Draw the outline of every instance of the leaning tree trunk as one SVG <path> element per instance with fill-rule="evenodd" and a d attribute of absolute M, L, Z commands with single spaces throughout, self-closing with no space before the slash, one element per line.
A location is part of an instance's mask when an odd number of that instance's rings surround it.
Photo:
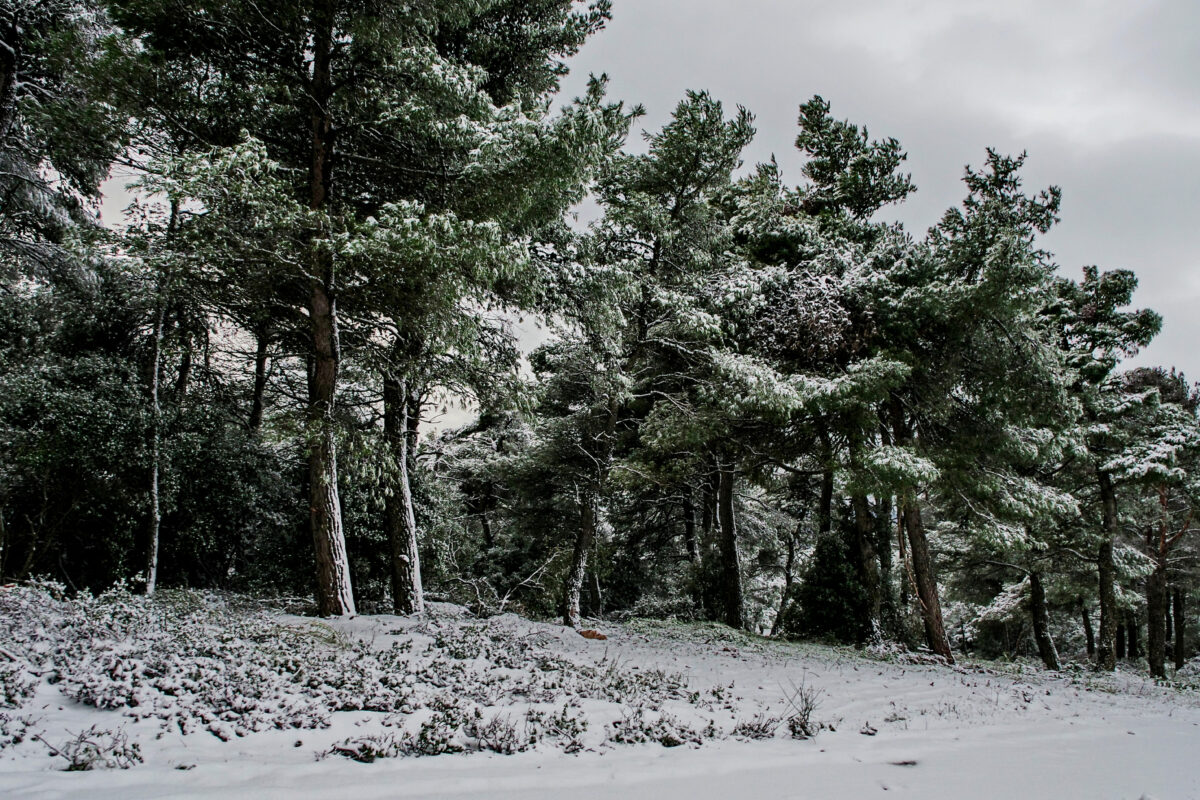
<path fill-rule="evenodd" d="M 398 615 L 420 614 L 425 610 L 416 523 L 409 476 L 410 448 L 408 417 L 409 404 L 405 380 L 385 376 L 383 393 L 384 407 L 384 435 L 394 464 L 395 484 L 385 501 L 385 514 L 391 552 L 393 610 Z"/>
<path fill-rule="evenodd" d="M 1176 587 L 1173 592 L 1173 617 L 1174 639 L 1173 648 L 1175 669 L 1181 669 L 1185 664 L 1185 636 L 1184 595 L 1182 589 Z"/>
<path fill-rule="evenodd" d="M 578 527 L 572 552 L 572 558 L 565 583 L 561 609 L 564 625 L 577 629 L 581 623 L 581 595 L 587 568 L 588 555 L 592 547 L 595 537 L 597 509 L 595 496 L 590 492 L 581 497 L 580 510 L 580 522 Z"/>
<path fill-rule="evenodd" d="M 1157 563 L 1154 571 L 1146 579 L 1146 593 L 1148 622 L 1147 631 L 1147 656 L 1150 675 L 1157 678 L 1165 678 L 1166 638 L 1166 629 L 1165 620 L 1169 604 L 1168 599 L 1167 578 L 1165 564 Z"/>
<path fill-rule="evenodd" d="M 1032 571 L 1029 576 L 1030 580 L 1031 598 L 1030 608 L 1035 639 L 1040 656 L 1047 669 L 1058 671 L 1060 667 L 1057 651 L 1049 631 L 1049 617 L 1044 588 L 1040 574 Z"/>
<path fill-rule="evenodd" d="M 308 415 L 309 439 L 310 521 L 314 541 L 318 612 L 323 616 L 354 614 L 355 609 L 338 492 L 333 413 L 340 365 L 340 350 L 336 296 L 335 265 L 323 225 L 313 230 L 309 245 L 311 272 L 308 303 L 312 352 Z M 310 208 L 319 215 L 326 208 L 332 161 L 332 121 L 329 112 L 333 89 L 331 67 L 333 46 L 334 9 L 331 0 L 314 0 L 312 12 L 313 50 L 311 124 L 312 157 Z"/>
<path fill-rule="evenodd" d="M 943 657 L 950 663 L 954 661 L 944 626 L 938 593 L 936 576 L 918 504 L 914 494 L 903 502 L 903 517 L 909 544 L 913 575 L 924 624 L 927 642 L 932 651 Z"/>
<path fill-rule="evenodd" d="M 1102 540 L 1097 553 L 1099 592 L 1100 621 L 1097 645 L 1097 667 L 1102 670 L 1113 671 L 1116 665 L 1116 632 L 1119 624 L 1115 590 L 1114 543 L 1118 527 L 1115 489 L 1108 473 L 1099 470 L 1097 474 L 1102 504 L 1103 524 Z"/>
<path fill-rule="evenodd" d="M 722 602 L 724 607 L 724 620 L 729 626 L 739 629 L 744 627 L 743 591 L 734 507 L 734 487 L 735 475 L 732 465 L 720 464 L 719 469 L 717 500 L 717 514 L 720 537 Z"/>

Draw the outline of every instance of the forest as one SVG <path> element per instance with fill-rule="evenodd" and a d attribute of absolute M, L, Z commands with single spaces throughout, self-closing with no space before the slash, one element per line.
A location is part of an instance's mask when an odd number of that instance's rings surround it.
<path fill-rule="evenodd" d="M 0 574 L 5 582 L 59 581 L 72 593 L 200 588 L 260 597 L 304 597 L 313 615 L 421 614 L 429 601 L 457 603 L 484 617 L 508 611 L 573 627 L 638 618 L 712 621 L 771 638 L 898 646 L 941 658 L 1037 659 L 1051 671 L 1077 660 L 1110 672 L 1122 661 L 1164 680 L 1199 652 L 1200 390 L 1174 368 L 1125 365 L 1160 332 L 1162 317 L 1136 303 L 1137 275 L 1115 266 L 1059 265 L 1041 240 L 1060 218 L 1061 190 L 1023 185 L 1023 154 L 984 149 L 963 175 L 962 201 L 921 232 L 883 218 L 915 190 L 902 144 L 837 115 L 836 98 L 799 98 L 794 145 L 805 159 L 802 176 L 742 158 L 756 134 L 752 112 L 698 90 L 683 95 L 665 127 L 641 134 L 642 108 L 610 97 L 602 74 L 573 100 L 558 93 L 568 59 L 610 20 L 610 0 L 0 0 Z M 99 223 L 100 187 L 111 174 L 132 175 L 131 204 L 119 226 Z M 439 422 L 449 406 L 470 409 L 465 424 Z"/>

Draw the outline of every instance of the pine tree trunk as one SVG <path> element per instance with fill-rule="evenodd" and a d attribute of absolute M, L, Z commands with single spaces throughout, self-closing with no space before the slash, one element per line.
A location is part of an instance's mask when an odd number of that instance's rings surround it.
<path fill-rule="evenodd" d="M 401 615 L 419 614 L 425 611 L 416 522 L 409 477 L 410 452 L 408 417 L 409 404 L 405 380 L 385 376 L 383 389 L 384 411 L 384 435 L 395 466 L 396 482 L 385 500 L 385 512 L 392 559 L 392 579 L 391 583 L 394 613 Z"/>
<path fill-rule="evenodd" d="M 173 395 L 176 405 L 181 405 L 186 397 L 190 384 L 190 378 L 192 370 L 193 348 L 191 332 L 185 327 L 181 317 L 179 331 L 183 347 L 183 351 L 180 358 L 180 363 Z"/>
<path fill-rule="evenodd" d="M 867 595 L 867 616 L 864 627 L 866 634 L 870 641 L 877 642 L 882 640 L 882 606 L 881 583 L 878 560 L 875 549 L 875 521 L 870 512 L 869 499 L 864 495 L 859 494 L 852 497 L 856 553 L 858 557 L 857 572 Z"/>
<path fill-rule="evenodd" d="M 580 601 L 587 568 L 588 555 L 594 542 L 596 519 L 596 500 L 591 493 L 585 493 L 580 502 L 580 520 L 576 533 L 571 562 L 566 578 L 561 609 L 564 625 L 577 629 L 581 623 Z"/>
<path fill-rule="evenodd" d="M 1085 636 L 1086 653 L 1090 658 L 1096 655 L 1096 644 L 1094 631 L 1090 615 L 1083 598 L 1079 598 L 1078 604 Z"/>
<path fill-rule="evenodd" d="M 340 362 L 340 351 L 333 257 L 325 241 L 327 233 L 322 226 L 313 231 L 309 246 L 311 273 L 308 308 L 310 321 L 312 353 L 308 415 L 309 433 L 310 516 L 315 554 L 318 611 L 323 616 L 355 614 L 337 482 L 336 453 L 333 416 Z M 313 33 L 312 103 L 311 108 L 312 157 L 310 209 L 321 213 L 326 209 L 331 171 L 333 143 L 329 101 L 332 95 L 331 63 L 333 47 L 334 8 L 331 0 L 314 0 L 311 18 Z"/>
<path fill-rule="evenodd" d="M 1127 629 L 1123 621 L 1117 626 L 1116 637 L 1116 659 L 1121 660 L 1126 658 L 1127 652 L 1126 641 Z"/>
<path fill-rule="evenodd" d="M 954 661 L 944 626 L 938 593 L 936 576 L 917 500 L 914 496 L 904 501 L 903 516 L 908 537 L 914 577 L 928 644 L 933 652 L 943 657 L 950 663 Z"/>
<path fill-rule="evenodd" d="M 1035 640 L 1042 660 L 1047 669 L 1058 671 L 1060 667 L 1057 651 L 1049 631 L 1049 617 L 1044 588 L 1040 574 L 1036 572 L 1030 572 L 1031 601 L 1030 607 Z"/>
<path fill-rule="evenodd" d="M 784 569 L 784 585 L 779 608 L 770 632 L 770 636 L 774 637 L 778 635 L 789 607 L 791 591 L 794 581 L 794 573 L 796 557 L 796 546 L 799 533 L 799 529 L 787 539 L 787 554 Z"/>
<path fill-rule="evenodd" d="M 270 342 L 269 335 L 261 330 L 256 333 L 255 374 L 251 409 L 248 423 L 250 430 L 257 431 L 261 429 L 264 413 L 264 401 L 267 378 L 268 355 Z"/>
<path fill-rule="evenodd" d="M 165 311 L 162 295 L 164 287 L 160 280 L 151 337 L 151 361 L 148 371 L 148 383 L 151 417 L 149 437 L 150 441 L 150 459 L 149 482 L 147 489 L 147 551 L 145 593 L 148 597 L 156 592 L 161 518 L 159 489 L 161 450 L 161 409 L 159 395 L 160 367 Z M 176 207 L 173 203 L 172 212 L 173 217 Z"/>
<path fill-rule="evenodd" d="M 1098 569 L 1100 621 L 1097 645 L 1097 668 L 1111 672 L 1116 667 L 1116 634 L 1119 623 L 1116 603 L 1115 582 L 1114 545 L 1118 525 L 1115 489 L 1108 473 L 1101 471 L 1097 473 L 1102 505 L 1103 523 L 1102 540 L 1098 550 Z"/>
<path fill-rule="evenodd" d="M 1127 651 L 1129 659 L 1138 659 L 1142 655 L 1141 651 L 1139 625 L 1136 612 L 1130 611 L 1126 613 L 1127 637 Z"/>
<path fill-rule="evenodd" d="M 1171 607 L 1171 597 L 1169 588 L 1165 593 L 1163 605 L 1164 609 L 1164 618 L 1165 642 L 1166 654 L 1168 658 L 1173 654 L 1173 623 Z"/>
<path fill-rule="evenodd" d="M 892 550 L 892 505 L 889 499 L 883 498 L 877 500 L 876 517 L 876 551 L 878 556 L 881 603 L 881 620 L 884 630 L 889 637 L 898 637 L 899 624 L 898 619 L 897 599 L 892 587 L 892 573 L 894 561 Z"/>
<path fill-rule="evenodd" d="M 1174 663 L 1177 670 L 1183 667 L 1186 661 L 1185 646 L 1185 620 L 1184 597 L 1182 589 L 1175 587 L 1173 594 L 1174 638 Z"/>
<path fill-rule="evenodd" d="M 717 514 L 720 537 L 722 601 L 724 608 L 724 621 L 733 628 L 740 629 L 744 627 L 743 591 L 734 507 L 734 488 L 735 474 L 732 466 L 721 464 L 719 468 L 719 479 L 717 495 Z"/>
<path fill-rule="evenodd" d="M 682 511 L 684 530 L 684 541 L 689 560 L 694 565 L 700 565 L 700 551 L 696 533 L 696 526 L 695 522 L 696 510 L 692 498 L 690 486 L 685 492 L 682 503 Z"/>
<path fill-rule="evenodd" d="M 1157 678 L 1166 678 L 1165 665 L 1167 635 L 1165 621 L 1169 608 L 1166 570 L 1165 564 L 1159 563 L 1152 574 L 1146 577 L 1147 623 L 1147 655 L 1150 675 Z"/>
<path fill-rule="evenodd" d="M 151 362 L 148 368 L 148 389 L 151 415 L 150 438 L 150 470 L 147 501 L 148 508 L 147 529 L 147 551 L 145 593 L 148 597 L 156 592 L 159 556 L 161 518 L 160 497 L 160 485 L 162 422 L 160 391 L 163 335 L 170 284 L 170 275 L 160 274 L 156 285 L 155 308 L 151 336 Z M 168 245 L 172 244 L 177 229 L 180 209 L 178 200 L 171 199 L 166 234 Z"/>

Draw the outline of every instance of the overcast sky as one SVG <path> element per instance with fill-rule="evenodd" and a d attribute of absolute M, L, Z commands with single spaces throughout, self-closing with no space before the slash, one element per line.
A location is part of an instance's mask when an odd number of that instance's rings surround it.
<path fill-rule="evenodd" d="M 873 137 L 895 136 L 910 155 L 906 165 L 919 189 L 897 215 L 916 234 L 936 222 L 945 208 L 961 202 L 963 167 L 982 163 L 988 145 L 1008 154 L 1028 151 L 1025 186 L 1031 190 L 1054 184 L 1063 188 L 1062 222 L 1044 240 L 1065 275 L 1077 277 L 1083 265 L 1134 269 L 1142 282 L 1134 301 L 1164 315 L 1164 332 L 1135 362 L 1180 366 L 1193 381 L 1200 379 L 1200 67 L 1200 3 L 1195 0 L 989 0 L 856 0 L 852 3 L 806 0 L 614 0 L 614 20 L 575 57 L 565 91 L 578 94 L 589 71 L 610 75 L 610 96 L 646 105 L 645 127 L 660 128 L 686 89 L 707 89 L 731 109 L 740 103 L 755 113 L 758 136 L 746 155 L 750 164 L 776 155 L 790 184 L 800 183 L 800 159 L 793 146 L 798 104 L 818 93 L 831 103 L 834 115 L 867 126 Z"/>

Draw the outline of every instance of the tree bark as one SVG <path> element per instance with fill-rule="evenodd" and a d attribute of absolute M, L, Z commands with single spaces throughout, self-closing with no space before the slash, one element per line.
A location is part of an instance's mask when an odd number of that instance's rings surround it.
<path fill-rule="evenodd" d="M 1130 659 L 1138 659 L 1142 655 L 1141 651 L 1139 625 L 1136 612 L 1132 611 L 1127 611 L 1125 618 L 1127 629 L 1127 654 Z"/>
<path fill-rule="evenodd" d="M 729 626 L 739 629 L 744 627 L 743 593 L 740 560 L 737 543 L 737 532 L 734 511 L 734 488 L 735 474 L 731 465 L 721 464 L 719 468 L 719 478 L 717 496 L 717 513 L 720 536 L 722 597 L 725 621 Z"/>
<path fill-rule="evenodd" d="M 248 423 L 250 430 L 257 431 L 261 429 L 265 409 L 264 402 L 267 379 L 268 356 L 270 341 L 269 335 L 265 330 L 256 331 L 255 374 L 251 409 Z"/>
<path fill-rule="evenodd" d="M 1030 606 L 1034 634 L 1040 657 L 1047 669 L 1058 671 L 1060 667 L 1058 655 L 1052 638 L 1049 632 L 1049 617 L 1044 588 L 1040 574 L 1036 572 L 1030 572 L 1031 601 Z"/>
<path fill-rule="evenodd" d="M 572 552 L 572 559 L 565 583 L 561 609 L 564 625 L 573 628 L 579 628 L 581 621 L 580 599 L 587 568 L 588 555 L 594 542 L 596 521 L 596 499 L 589 491 L 581 498 L 580 509 L 580 522 L 578 527 Z"/>
<path fill-rule="evenodd" d="M 421 614 L 424 610 L 424 601 L 417 532 L 409 475 L 408 397 L 405 380 L 394 377 L 384 377 L 384 436 L 393 460 L 396 478 L 393 490 L 385 498 L 385 512 L 392 559 L 392 592 L 394 613 L 401 615 Z"/>
<path fill-rule="evenodd" d="M 696 534 L 696 510 L 692 499 L 691 488 L 687 487 L 682 502 L 682 511 L 684 530 L 684 541 L 689 560 L 694 565 L 700 565 L 700 551 Z"/>
<path fill-rule="evenodd" d="M 1167 633 L 1165 620 L 1169 609 L 1169 602 L 1165 564 L 1158 563 L 1153 573 L 1146 577 L 1147 623 L 1147 656 L 1150 675 L 1157 678 L 1166 678 L 1165 666 Z"/>
<path fill-rule="evenodd" d="M 1108 473 L 1099 470 L 1097 474 L 1102 505 L 1103 525 L 1102 540 L 1098 550 L 1098 569 L 1100 621 L 1097 645 L 1097 668 L 1111 672 L 1116 667 L 1116 633 L 1118 625 L 1118 613 L 1116 605 L 1115 581 L 1114 546 L 1118 523 L 1115 488 Z"/>
<path fill-rule="evenodd" d="M 170 292 L 170 276 L 160 272 L 155 289 L 155 305 L 151 336 L 151 361 L 148 368 L 148 391 L 151 411 L 150 440 L 150 465 L 149 484 L 147 488 L 147 551 L 145 593 L 149 597 L 156 592 L 161 526 L 160 488 L 162 421 L 160 397 L 160 371 L 162 359 L 162 345 L 168 297 Z M 180 207 L 178 200 L 171 199 L 166 233 L 166 245 L 170 246 L 177 230 Z"/>
<path fill-rule="evenodd" d="M 336 452 L 333 415 L 340 364 L 340 349 L 336 300 L 335 263 L 326 241 L 327 232 L 322 224 L 313 230 L 309 245 L 312 274 L 308 307 L 312 342 L 312 364 L 308 413 L 309 431 L 310 515 L 315 554 L 318 611 L 323 616 L 355 614 L 337 484 Z M 329 102 L 333 93 L 331 67 L 333 44 L 334 10 L 332 0 L 314 0 L 311 19 L 313 27 L 313 63 L 311 85 L 311 119 L 312 153 L 310 209 L 323 213 L 327 204 L 332 165 L 333 129 Z"/>
<path fill-rule="evenodd" d="M 852 498 L 856 552 L 858 557 L 857 571 L 867 595 L 867 617 L 864 628 L 869 641 L 877 642 L 882 640 L 882 608 L 881 583 L 878 560 L 875 548 L 875 520 L 871 514 L 869 501 L 865 494 L 856 494 Z"/>
<path fill-rule="evenodd" d="M 1085 636 L 1086 653 L 1090 658 L 1096 655 L 1096 644 L 1094 631 L 1090 615 L 1083 598 L 1079 598 L 1078 604 Z"/>
<path fill-rule="evenodd" d="M 796 546 L 799 533 L 799 528 L 787 539 L 787 554 L 784 569 L 784 585 L 779 607 L 770 632 L 771 637 L 777 636 L 780 630 L 789 606 L 791 590 L 794 583 L 794 572 L 796 557 Z"/>
<path fill-rule="evenodd" d="M 1173 592 L 1174 640 L 1174 663 L 1177 670 L 1183 667 L 1186 661 L 1185 646 L 1185 622 L 1184 595 L 1182 589 L 1176 587 Z"/>
<path fill-rule="evenodd" d="M 159 396 L 159 378 L 165 309 L 162 295 L 165 290 L 165 280 L 160 280 L 157 290 L 156 304 L 151 337 L 151 361 L 148 371 L 148 383 L 151 417 L 149 437 L 150 441 L 150 459 L 149 482 L 147 489 L 147 552 L 145 590 L 147 596 L 153 595 L 156 589 L 159 554 L 161 515 L 159 489 L 161 450 L 161 408 Z M 172 218 L 175 214 L 176 205 L 172 203 Z"/>
<path fill-rule="evenodd" d="M 20 67 L 23 44 L 19 23 L 14 19 L 0 20 L 0 40 L 5 46 L 0 48 L 0 142 L 6 138 L 16 115 L 17 98 L 16 93 L 18 71 Z"/>
<path fill-rule="evenodd" d="M 928 645 L 933 652 L 943 657 L 950 663 L 954 661 L 944 626 L 938 593 L 936 576 L 918 504 L 915 495 L 903 502 L 903 517 L 909 544 L 914 578 Z"/>

